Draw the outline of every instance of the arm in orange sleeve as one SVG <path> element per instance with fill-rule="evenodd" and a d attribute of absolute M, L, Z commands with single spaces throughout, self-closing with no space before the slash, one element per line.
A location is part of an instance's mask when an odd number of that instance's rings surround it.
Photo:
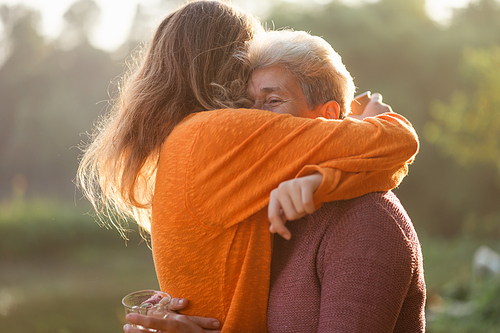
<path fill-rule="evenodd" d="M 418 150 L 418 138 L 411 124 L 403 117 L 392 112 L 360 121 L 352 119 L 338 120 L 308 119 L 276 114 L 258 110 L 221 110 L 208 112 L 198 124 L 196 133 L 185 133 L 189 135 L 197 135 L 190 153 L 190 161 L 186 178 L 186 205 L 191 214 L 201 223 L 209 227 L 228 227 L 240 222 L 266 206 L 269 200 L 269 193 L 283 181 L 308 173 L 308 165 L 317 165 L 322 168 L 334 168 L 317 192 L 323 201 L 352 198 L 370 192 L 393 188 L 398 184 L 407 172 L 407 164 L 412 161 Z"/>
<path fill-rule="evenodd" d="M 309 165 L 304 167 L 296 176 L 296 178 L 303 177 L 319 171 L 323 176 L 323 180 L 314 194 L 314 203 L 317 210 L 322 203 L 331 201 L 351 199 L 371 192 L 380 191 L 387 191 L 396 188 L 402 181 L 408 172 L 408 165 L 412 163 L 419 147 L 413 156 L 403 164 L 386 169 L 382 169 L 357 172 L 345 172 L 334 168 L 336 161 L 331 161 L 323 163 L 319 165 Z M 412 128 L 410 123 L 406 119 L 399 115 L 396 116 L 409 128 Z"/>
<path fill-rule="evenodd" d="M 303 177 L 316 172 L 323 174 L 323 181 L 313 195 L 315 209 L 318 209 L 322 203 L 331 201 L 352 199 L 371 192 L 386 191 L 396 188 L 401 182 L 408 172 L 408 164 L 403 165 L 385 170 L 364 171 L 359 173 L 349 172 L 345 172 L 337 169 L 329 168 L 324 168 L 316 165 L 304 167 L 297 176 L 297 178 Z"/>

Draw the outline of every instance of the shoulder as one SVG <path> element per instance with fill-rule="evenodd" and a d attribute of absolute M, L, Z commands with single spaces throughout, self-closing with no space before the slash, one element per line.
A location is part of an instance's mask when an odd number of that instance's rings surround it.
<path fill-rule="evenodd" d="M 387 224 L 387 228 L 393 229 L 395 233 L 400 234 L 406 241 L 419 243 L 418 238 L 412 222 L 405 209 L 396 195 L 391 191 L 379 192 L 370 193 L 362 197 L 351 200 L 351 211 L 346 214 L 346 216 L 352 215 L 357 216 L 364 221 L 374 223 L 376 224 L 381 223 Z"/>
<path fill-rule="evenodd" d="M 342 205 L 342 218 L 351 222 L 366 223 L 373 225 L 383 224 L 384 226 L 391 227 L 398 229 L 405 235 L 409 236 L 415 232 L 410 218 L 397 196 L 391 191 L 385 192 L 373 192 L 360 197 L 349 200 L 344 200 Z"/>
<path fill-rule="evenodd" d="M 318 250 L 317 263 L 318 275 L 322 276 L 332 267 L 338 267 L 350 263 L 356 267 L 355 271 L 359 273 L 364 271 L 361 266 L 372 271 L 383 272 L 389 271 L 396 272 L 407 279 L 411 278 L 421 261 L 420 246 L 416 233 L 407 214 L 396 196 L 391 192 L 377 192 L 353 199 L 327 203 L 322 206 L 323 213 L 334 212 L 336 218 L 330 222 L 327 226 Z"/>
<path fill-rule="evenodd" d="M 325 236 L 323 243 L 325 251 L 348 251 L 380 253 L 393 256 L 396 252 L 398 256 L 405 257 L 410 260 L 416 255 L 420 246 L 417 235 L 410 219 L 397 197 L 392 191 L 370 193 L 361 197 L 353 199 L 324 204 L 322 208 L 325 213 L 335 211 L 336 220 L 329 224 Z"/>

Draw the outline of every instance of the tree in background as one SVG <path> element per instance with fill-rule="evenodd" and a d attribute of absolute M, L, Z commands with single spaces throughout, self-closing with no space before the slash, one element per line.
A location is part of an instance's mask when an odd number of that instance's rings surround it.
<path fill-rule="evenodd" d="M 410 120 L 421 135 L 421 150 L 404 183 L 397 192 L 414 221 L 417 229 L 440 235 L 452 236 L 461 232 L 464 221 L 470 221 L 471 213 L 493 217 L 499 210 L 497 203 L 490 198 L 500 197 L 498 182 L 492 182 L 498 172 L 495 164 L 484 159 L 484 163 L 460 163 L 440 142 L 452 140 L 445 123 L 436 118 L 445 111 L 436 111 L 437 100 L 451 102 L 462 92 L 468 103 L 476 103 L 470 91 L 478 88 L 473 76 L 464 75 L 464 49 L 471 49 L 470 54 L 491 50 L 500 44 L 500 8 L 498 0 L 479 0 L 456 12 L 448 26 L 441 26 L 426 15 L 424 0 L 383 0 L 352 6 L 333 0 L 303 4 L 278 1 L 264 20 L 270 28 L 291 27 L 324 37 L 342 56 L 361 92 L 366 90 L 382 92 L 386 102 Z M 92 0 L 79 0 L 66 12 L 66 31 L 57 42 L 46 42 L 37 31 L 37 13 L 18 7 L 4 7 L 1 12 L 11 48 L 0 71 L 0 199 L 11 195 L 13 179 L 25 178 L 29 195 L 47 194 L 74 199 L 75 188 L 72 182 L 77 168 L 78 143 L 86 138 L 80 134 L 89 131 L 100 113 L 108 107 L 110 84 L 123 70 L 123 61 L 156 23 L 153 14 L 166 13 L 174 7 L 174 0 L 163 0 L 153 7 L 139 6 L 128 40 L 120 51 L 112 54 L 94 48 L 88 40 L 99 11 Z M 440 140 L 427 141 L 428 132 L 435 134 L 438 127 Z M 69 44 L 64 41 L 71 35 L 77 36 Z M 441 109 L 451 107 L 446 103 L 442 103 Z"/>
<path fill-rule="evenodd" d="M 453 33 L 454 37 L 454 41 L 461 41 L 461 45 L 465 44 L 471 47 L 482 47 L 500 44 L 500 1 L 496 0 L 480 0 L 473 1 L 466 7 L 462 9 L 456 10 L 450 29 Z"/>
<path fill-rule="evenodd" d="M 2 106 L 0 112 L 0 156 L 6 150 L 14 129 L 20 101 L 22 93 L 18 87 L 24 87 L 30 84 L 30 78 L 33 72 L 41 60 L 48 50 L 42 38 L 38 33 L 36 28 L 39 22 L 40 16 L 20 6 L 10 8 L 4 5 L 1 9 L 1 16 L 5 37 L 3 38 L 6 46 L 4 50 L 5 62 L 0 69 L 0 91 L 2 95 Z"/>
<path fill-rule="evenodd" d="M 433 118 L 425 125 L 423 133 L 426 139 L 466 168 L 474 173 L 473 165 L 478 164 L 489 165 L 499 170 L 497 175 L 489 174 L 489 181 L 494 186 L 500 187 L 500 62 L 500 45 L 482 49 L 464 49 L 461 71 L 463 78 L 462 87 L 452 92 L 448 102 L 437 100 L 431 105 L 430 112 Z M 469 211 L 464 222 L 465 231 L 469 233 L 473 232 L 483 236 L 487 234 L 500 236 L 500 213 L 498 209 L 499 198 L 495 191 L 484 191 L 481 195 L 481 199 L 489 209 L 480 212 L 473 210 Z"/>
<path fill-rule="evenodd" d="M 449 51 L 447 58 L 453 65 L 454 75 L 447 74 L 454 80 L 448 83 L 449 92 L 429 100 L 429 117 L 421 132 L 425 138 L 437 151 L 441 156 L 438 161 L 453 161 L 452 168 L 441 174 L 442 178 L 437 179 L 444 189 L 442 196 L 446 195 L 449 207 L 460 214 L 456 216 L 455 228 L 467 234 L 474 234 L 489 237 L 500 237 L 500 211 L 498 201 L 500 196 L 498 143 L 499 135 L 499 113 L 500 109 L 498 93 L 500 86 L 499 58 L 500 36 L 500 0 L 481 0 L 470 3 L 468 7 L 456 11 L 451 23 L 446 33 L 447 38 L 443 43 Z"/>
<path fill-rule="evenodd" d="M 107 91 L 110 80 L 119 74 L 119 68 L 104 51 L 97 50 L 90 45 L 87 37 L 83 37 L 70 49 L 61 47 L 61 42 L 49 43 L 37 32 L 38 13 L 21 6 L 8 7 L 4 6 L 2 11 L 5 30 L 11 46 L 7 59 L 0 69 L 0 161 L 0 197 L 10 197 L 15 179 L 25 179 L 28 195 L 47 195 L 74 200 L 75 188 L 72 182 L 76 174 L 78 150 L 76 147 L 81 140 L 80 134 L 88 131 L 102 109 L 106 107 L 106 103 L 96 103 L 108 100 Z M 91 28 L 91 24 L 79 24 L 86 20 L 78 17 L 72 25 L 78 26 L 82 35 L 87 36 Z M 75 12 L 73 5 L 67 13 Z"/>
<path fill-rule="evenodd" d="M 462 68 L 464 79 L 464 88 L 456 90 L 452 93 L 449 102 L 435 101 L 431 108 L 431 113 L 433 120 L 426 124 L 424 133 L 426 138 L 431 142 L 437 144 L 445 153 L 454 157 L 459 164 L 482 163 L 491 164 L 497 167 L 500 175 L 500 45 L 486 49 L 465 49 L 464 54 Z"/>
<path fill-rule="evenodd" d="M 500 0 L 473 0 L 468 7 L 456 11 L 449 25 L 441 26 L 427 17 L 423 0 L 383 0 L 350 6 L 339 0 L 318 0 L 310 2 L 277 2 L 264 20 L 270 28 L 291 27 L 322 36 L 341 54 L 360 91 L 371 90 L 383 93 L 385 101 L 411 121 L 421 137 L 421 151 L 403 184 L 396 192 L 407 209 L 423 241 L 428 286 L 434 293 L 460 300 L 472 300 L 476 305 L 474 313 L 464 317 L 442 316 L 433 325 L 430 319 L 428 332 L 498 332 L 500 288 L 498 281 L 490 287 L 487 283 L 476 291 L 464 284 L 470 275 L 469 257 L 478 241 L 497 245 L 500 237 L 499 177 L 500 5 Z M 16 228 L 5 228 L 0 244 L 8 258 L 16 260 L 46 251 L 61 252 L 61 248 L 81 242 L 111 244 L 109 233 L 89 231 L 93 222 L 73 215 L 74 200 L 80 197 L 72 182 L 77 168 L 78 144 L 87 138 L 81 134 L 91 130 L 92 124 L 108 106 L 112 81 L 123 71 L 123 60 L 149 33 L 156 23 L 154 14 L 166 15 L 178 0 L 162 0 L 152 7 L 144 3 L 139 7 L 128 40 L 119 52 L 110 53 L 94 48 L 88 41 L 99 11 L 89 0 L 76 0 L 66 15 L 65 33 L 56 41 L 47 41 L 39 33 L 39 14 L 20 6 L 1 6 L 0 11 L 4 36 L 0 36 L 0 211 L 5 218 L 14 210 L 27 211 L 10 224 Z M 6 209 L 17 195 L 22 198 L 22 194 L 31 197 L 44 196 L 44 201 L 36 201 L 34 206 L 12 205 L 12 210 Z M 34 298 L 30 294 L 19 318 L 25 318 Z M 454 236 L 460 232 L 474 237 L 445 240 L 440 236 Z M 252 5 L 261 9 L 271 5 L 265 0 L 255 0 Z M 58 202 L 47 201 L 54 198 L 72 202 L 61 209 Z M 69 299 L 55 303 L 39 303 L 48 308 L 55 304 L 72 304 Z M 77 255 L 87 260 L 90 246 Z M 47 323 L 46 313 L 36 310 L 33 314 L 41 314 L 42 322 Z M 80 222 L 82 226 L 75 228 L 70 220 Z M 16 320 L 12 327 L 20 328 Z M 479 235 L 484 239 L 471 239 Z"/>

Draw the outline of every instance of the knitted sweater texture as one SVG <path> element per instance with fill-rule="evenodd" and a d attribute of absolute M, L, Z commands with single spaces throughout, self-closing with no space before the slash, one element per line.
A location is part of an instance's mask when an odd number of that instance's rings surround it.
<path fill-rule="evenodd" d="M 418 139 L 410 123 L 401 116 L 391 113 L 360 121 L 354 120 L 332 121 L 300 118 L 257 110 L 218 110 L 193 114 L 175 127 L 163 145 L 159 163 L 153 201 L 151 235 L 154 262 L 161 289 L 173 295 L 190 299 L 190 305 L 183 313 L 220 319 L 224 332 L 266 332 L 266 309 L 269 287 L 271 252 L 271 238 L 268 231 L 267 206 L 270 192 L 283 181 L 318 171 L 324 175 L 322 183 L 313 197 L 318 208 L 322 202 L 352 198 L 374 191 L 385 191 L 396 187 L 407 173 L 407 165 L 418 151 Z"/>
<path fill-rule="evenodd" d="M 391 192 L 371 193 L 356 199 L 326 203 L 314 213 L 299 220 L 287 222 L 287 226 L 293 234 L 289 242 L 276 235 L 272 256 L 271 283 L 268 312 L 268 328 L 271 333 L 362 332 L 381 332 L 415 333 L 425 331 L 424 307 L 425 303 L 425 286 L 422 257 L 419 240 L 408 216 L 396 196 Z"/>

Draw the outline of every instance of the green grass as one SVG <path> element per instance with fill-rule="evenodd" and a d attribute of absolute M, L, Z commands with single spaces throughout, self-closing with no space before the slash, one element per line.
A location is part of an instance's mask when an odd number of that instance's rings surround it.
<path fill-rule="evenodd" d="M 58 253 L 63 249 L 69 251 L 92 244 L 108 247 L 120 247 L 126 244 L 115 229 L 99 226 L 87 212 L 91 209 L 88 205 L 82 204 L 78 207 L 73 203 L 63 203 L 53 200 L 37 198 L 29 201 L 20 200 L 0 203 L 0 258 L 32 258 L 39 254 L 44 256 L 50 253 Z M 128 233 L 132 242 L 139 242 L 138 230 L 132 230 Z"/>
<path fill-rule="evenodd" d="M 52 256 L 34 261 L 10 262 L 2 262 L 2 275 L 0 279 L 1 290 L 0 295 L 0 310 L 2 301 L 9 303 L 0 316 L 2 331 L 11 332 L 121 332 L 124 314 L 120 299 L 131 291 L 142 289 L 158 289 L 151 256 L 148 249 L 130 246 L 119 251 L 102 251 L 86 253 L 82 256 L 75 255 L 79 251 L 75 251 L 70 255 Z"/>
<path fill-rule="evenodd" d="M 121 303 L 121 298 L 131 291 L 142 289 L 159 289 L 150 250 L 136 232 L 130 234 L 130 240 L 126 243 L 119 235 L 117 231 L 99 227 L 92 218 L 70 204 L 62 204 L 48 200 L 36 200 L 31 202 L 18 202 L 10 205 L 3 203 L 0 210 L 0 324 L 1 332 L 20 333 L 30 332 L 49 333 L 55 332 L 68 333 L 86 332 L 99 333 L 122 332 L 124 313 Z"/>
<path fill-rule="evenodd" d="M 463 299 L 458 299 L 450 297 L 446 298 L 443 304 L 443 311 L 436 316 L 430 323 L 428 333 L 446 333 L 450 332 L 459 333 L 495 333 L 500 331 L 500 279 L 491 277 L 475 281 L 469 285 L 467 296 Z"/>
<path fill-rule="evenodd" d="M 473 274 L 472 264 L 474 253 L 481 245 L 485 245 L 498 252 L 500 251 L 500 245 L 497 240 L 485 238 L 477 239 L 463 236 L 450 239 L 436 238 L 420 235 L 424 260 L 424 266 L 427 289 L 427 333 L 487 333 L 500 332 L 500 277 L 478 277 Z"/>

